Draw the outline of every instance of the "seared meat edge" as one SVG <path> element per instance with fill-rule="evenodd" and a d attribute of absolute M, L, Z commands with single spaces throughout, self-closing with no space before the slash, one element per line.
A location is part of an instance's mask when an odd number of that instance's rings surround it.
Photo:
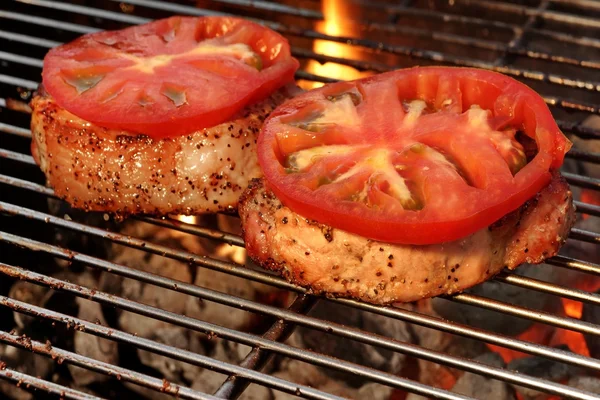
<path fill-rule="evenodd" d="M 384 243 L 368 239 L 306 219 L 283 205 L 275 195 L 266 188 L 262 179 L 255 179 L 241 197 L 239 209 L 246 246 L 249 256 L 264 268 L 280 272 L 289 281 L 308 288 L 315 293 L 359 299 L 370 303 L 383 304 L 414 301 L 418 299 L 459 292 L 493 277 L 504 268 L 513 269 L 523 263 L 538 263 L 556 254 L 566 239 L 575 217 L 571 191 L 560 174 L 555 173 L 550 184 L 517 210 L 507 215 L 492 225 L 460 240 L 439 244 L 419 246 Z"/>
<path fill-rule="evenodd" d="M 107 129 L 78 118 L 57 104 L 54 99 L 41 88 L 32 101 L 32 154 L 58 196 L 70 203 L 73 207 L 91 211 L 112 212 L 123 216 L 139 213 L 163 215 L 168 214 L 194 214 L 206 212 L 235 211 L 239 197 L 251 179 L 263 176 L 256 155 L 256 141 L 264 120 L 272 110 L 289 96 L 288 89 L 281 89 L 269 98 L 246 108 L 229 122 L 182 136 L 158 139 L 123 131 Z"/>

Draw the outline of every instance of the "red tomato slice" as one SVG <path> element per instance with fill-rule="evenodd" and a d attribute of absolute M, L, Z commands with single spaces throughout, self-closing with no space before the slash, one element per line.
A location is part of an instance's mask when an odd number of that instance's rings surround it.
<path fill-rule="evenodd" d="M 426 67 L 395 71 L 357 81 L 332 84 L 291 99 L 274 111 L 264 124 L 258 143 L 259 159 L 269 186 L 286 205 L 303 216 L 369 238 L 386 242 L 421 245 L 456 240 L 486 227 L 520 206 L 548 184 L 552 170 L 560 166 L 571 144 L 560 131 L 542 98 L 525 85 L 498 73 L 466 68 Z"/>
<path fill-rule="evenodd" d="M 117 31 L 107 31 L 86 35 L 72 42 L 50 50 L 44 60 L 43 85 L 59 105 L 81 118 L 104 127 L 124 130 L 156 137 L 181 135 L 224 122 L 247 105 L 267 97 L 274 91 L 292 80 L 299 61 L 291 57 L 287 40 L 270 29 L 242 19 L 223 17 L 173 17 Z"/>

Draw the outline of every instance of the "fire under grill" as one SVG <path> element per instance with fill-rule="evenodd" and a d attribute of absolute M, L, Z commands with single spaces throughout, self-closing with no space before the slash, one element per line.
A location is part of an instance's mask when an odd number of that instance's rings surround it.
<path fill-rule="evenodd" d="M 236 0 L 193 1 L 5 0 L 0 6 L 0 273 L 0 392 L 13 399 L 47 398 L 89 399 L 106 398 L 160 399 L 172 396 L 187 399 L 239 398 L 252 399 L 316 399 L 367 398 L 389 400 L 429 398 L 450 399 L 600 399 L 600 244 L 600 2 L 589 0 L 435 1 L 425 0 L 381 1 L 286 0 L 281 2 Z M 144 216 L 118 222 L 107 216 L 77 212 L 55 198 L 30 155 L 29 100 L 38 83 L 44 54 L 52 47 L 88 32 L 125 27 L 176 14 L 189 15 L 231 14 L 255 19 L 287 36 L 302 67 L 296 76 L 304 88 L 408 66 L 434 64 L 481 67 L 505 73 L 530 85 L 546 99 L 561 128 L 575 142 L 562 172 L 574 190 L 579 220 L 561 254 L 538 266 L 524 266 L 459 295 L 392 307 L 380 307 L 351 300 L 319 298 L 247 262 L 236 218 L 220 215 L 158 219 Z"/>

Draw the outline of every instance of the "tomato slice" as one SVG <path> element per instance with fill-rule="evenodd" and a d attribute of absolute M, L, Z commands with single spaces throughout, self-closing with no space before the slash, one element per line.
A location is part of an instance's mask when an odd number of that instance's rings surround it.
<path fill-rule="evenodd" d="M 299 61 L 291 57 L 289 45 L 285 38 L 265 27 L 242 19 L 223 17 L 172 17 L 117 31 L 107 31 L 85 35 L 72 42 L 52 49 L 44 59 L 43 84 L 59 105 L 81 118 L 104 127 L 144 134 L 157 138 L 185 134 L 224 122 L 247 105 L 267 97 L 274 91 L 292 80 Z"/>
<path fill-rule="evenodd" d="M 284 204 L 304 217 L 369 238 L 386 242 L 421 245 L 456 240 L 486 227 L 520 206 L 549 183 L 552 170 L 560 166 L 571 144 L 560 131 L 542 98 L 525 85 L 498 73 L 468 68 L 422 67 L 395 71 L 356 81 L 335 83 L 291 99 L 274 111 L 264 124 L 258 143 L 259 159 L 269 186 Z"/>

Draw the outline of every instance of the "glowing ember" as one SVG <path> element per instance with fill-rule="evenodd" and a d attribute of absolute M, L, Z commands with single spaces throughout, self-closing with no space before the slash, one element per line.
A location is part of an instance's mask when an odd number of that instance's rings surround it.
<path fill-rule="evenodd" d="M 572 352 L 585 356 L 589 357 L 590 356 L 588 347 L 582 334 L 581 333 L 557 328 L 554 333 L 553 337 L 550 341 L 549 345 L 553 347 L 563 344 L 566 344 Z"/>
<path fill-rule="evenodd" d="M 175 218 L 180 221 L 189 224 L 195 224 L 197 221 L 197 217 L 195 216 L 182 215 L 179 215 L 175 216 Z"/>
<path fill-rule="evenodd" d="M 544 324 L 538 323 L 534 323 L 531 327 L 521 334 L 517 336 L 517 339 L 544 345 L 548 344 L 551 335 L 554 328 Z M 504 361 L 507 363 L 514 359 L 528 357 L 531 355 L 491 344 L 487 344 L 488 348 L 500 354 Z"/>
<path fill-rule="evenodd" d="M 581 194 L 581 202 L 596 205 L 600 205 L 600 193 L 590 190 L 586 189 L 582 189 Z M 582 214 L 582 217 L 584 220 L 590 217 L 588 214 Z"/>
<path fill-rule="evenodd" d="M 244 264 L 246 261 L 246 252 L 245 248 L 231 245 L 227 244 L 221 244 L 215 251 L 215 255 L 224 258 L 228 258 L 236 263 L 240 264 Z"/>
<path fill-rule="evenodd" d="M 581 302 L 568 299 L 564 298 L 561 298 L 564 309 L 566 315 L 573 318 L 581 319 L 583 309 L 583 305 Z"/>
<path fill-rule="evenodd" d="M 324 21 L 319 23 L 316 28 L 322 33 L 333 36 L 348 36 L 352 34 L 352 29 L 346 24 L 341 23 L 344 21 L 350 21 L 351 17 L 348 15 L 348 9 L 341 0 L 323 0 L 322 4 L 324 17 Z M 359 71 L 352 67 L 331 62 L 322 64 L 315 60 L 310 60 L 307 65 L 307 71 L 316 75 L 337 79 L 350 80 L 358 79 L 370 75 L 369 73 Z M 315 40 L 313 50 L 317 53 L 332 57 L 336 57 L 352 59 L 357 56 L 356 49 L 351 46 L 339 43 L 323 40 Z M 323 86 L 323 83 L 317 82 L 304 82 L 302 86 L 307 89 L 310 89 Z"/>

